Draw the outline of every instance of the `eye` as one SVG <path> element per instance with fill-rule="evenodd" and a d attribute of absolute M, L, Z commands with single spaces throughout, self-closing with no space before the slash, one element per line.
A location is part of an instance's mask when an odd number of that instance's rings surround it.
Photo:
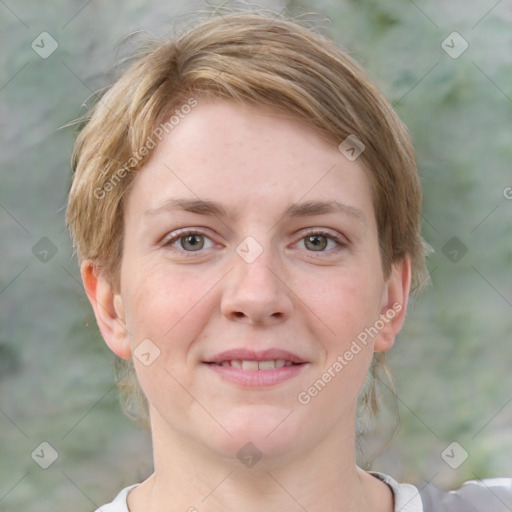
<path fill-rule="evenodd" d="M 181 247 L 182 248 L 188 251 L 197 251 L 203 248 L 205 244 L 205 237 L 201 234 L 189 234 L 191 235 L 181 236 L 179 239 Z"/>
<path fill-rule="evenodd" d="M 346 246 L 348 244 L 344 240 L 334 234 L 322 231 L 311 231 L 304 236 L 299 243 L 303 241 L 307 250 L 314 252 L 329 252 Z"/>
<path fill-rule="evenodd" d="M 171 247 L 172 249 L 181 250 L 187 252 L 196 252 L 213 247 L 213 243 L 205 234 L 198 231 L 190 230 L 184 230 L 171 234 L 169 238 L 165 239 L 161 244 L 165 247 Z"/>

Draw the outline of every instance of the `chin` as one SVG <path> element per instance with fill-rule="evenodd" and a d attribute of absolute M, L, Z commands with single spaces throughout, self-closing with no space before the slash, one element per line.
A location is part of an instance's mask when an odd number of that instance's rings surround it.
<path fill-rule="evenodd" d="M 234 408 L 228 417 L 219 418 L 219 421 L 232 436 L 224 433 L 209 440 L 219 443 L 211 447 L 221 455 L 231 458 L 234 456 L 244 463 L 243 459 L 245 455 L 267 459 L 286 456 L 300 448 L 304 441 L 303 437 L 307 430 L 306 420 L 300 417 L 295 409 L 264 405 L 265 406 L 247 405 L 242 407 Z"/>

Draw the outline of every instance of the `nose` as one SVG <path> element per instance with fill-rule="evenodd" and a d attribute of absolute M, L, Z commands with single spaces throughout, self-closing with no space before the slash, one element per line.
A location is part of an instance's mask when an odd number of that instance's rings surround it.
<path fill-rule="evenodd" d="M 248 262 L 235 252 L 233 259 L 235 268 L 228 274 L 221 302 L 221 313 L 230 320 L 255 325 L 270 325 L 282 322 L 289 318 L 293 309 L 293 303 L 292 299 L 293 293 L 287 285 L 285 277 L 279 267 L 270 249 L 266 249 L 253 262 Z"/>

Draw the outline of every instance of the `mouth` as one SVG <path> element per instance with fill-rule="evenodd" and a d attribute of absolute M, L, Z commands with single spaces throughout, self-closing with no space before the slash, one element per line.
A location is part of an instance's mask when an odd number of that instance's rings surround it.
<path fill-rule="evenodd" d="M 242 349 L 220 353 L 208 361 L 204 361 L 205 365 L 225 381 L 236 384 L 245 388 L 255 388 L 273 386 L 297 376 L 309 363 L 296 355 L 286 351 L 275 349 L 257 352 Z"/>
<path fill-rule="evenodd" d="M 294 365 L 305 364 L 303 363 L 295 363 L 291 361 L 282 359 L 276 360 L 264 360 L 260 361 L 254 360 L 227 360 L 220 363 L 211 362 L 210 364 L 223 367 L 229 367 L 252 371 L 268 371 L 286 367 L 290 367 Z"/>

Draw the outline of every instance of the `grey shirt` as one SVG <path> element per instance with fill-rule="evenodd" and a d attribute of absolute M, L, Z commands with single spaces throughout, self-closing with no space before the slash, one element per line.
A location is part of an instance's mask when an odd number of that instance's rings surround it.
<path fill-rule="evenodd" d="M 512 478 L 491 478 L 483 480 L 465 482 L 459 489 L 452 491 L 445 491 L 437 488 L 427 483 L 417 485 L 422 499 L 424 512 L 512 512 Z"/>

